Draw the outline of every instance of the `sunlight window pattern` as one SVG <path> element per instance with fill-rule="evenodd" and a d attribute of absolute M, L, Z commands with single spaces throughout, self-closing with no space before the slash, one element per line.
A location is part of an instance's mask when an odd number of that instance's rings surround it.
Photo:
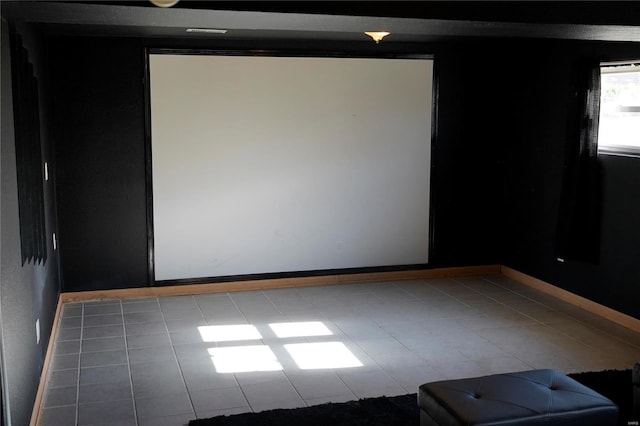
<path fill-rule="evenodd" d="M 249 346 L 239 346 L 216 348 L 211 348 L 208 350 L 215 368 L 218 373 L 235 373 L 265 371 L 277 371 L 282 370 L 282 366 L 278 361 L 276 356 L 268 346 L 264 345 L 253 345 Z"/>
<path fill-rule="evenodd" d="M 363 365 L 342 342 L 319 342 L 315 343 L 286 344 L 284 346 L 295 361 L 299 368 L 304 370 L 311 369 L 320 369 L 343 368 L 360 367 Z"/>
<path fill-rule="evenodd" d="M 228 346 L 208 348 L 208 353 L 217 373 L 239 373 L 265 371 L 280 371 L 284 368 L 269 345 L 241 345 L 241 342 L 249 342 L 262 339 L 263 335 L 254 324 L 236 324 L 234 325 L 221 325 L 199 326 L 198 330 L 204 343 L 212 343 L 237 342 L 238 346 Z M 308 321 L 306 322 L 294 322 L 272 323 L 263 331 L 268 333 L 269 328 L 278 339 L 283 339 L 282 346 L 300 369 L 306 370 L 312 369 L 352 368 L 364 366 L 343 342 L 335 341 L 328 342 L 286 343 L 288 338 L 310 338 L 334 335 L 322 321 Z"/>

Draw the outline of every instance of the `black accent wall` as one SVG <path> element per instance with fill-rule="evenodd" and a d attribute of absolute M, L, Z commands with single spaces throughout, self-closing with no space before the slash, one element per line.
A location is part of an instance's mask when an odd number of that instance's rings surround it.
<path fill-rule="evenodd" d="M 143 63 L 145 42 L 135 39 L 61 37 L 50 40 L 50 55 L 54 85 L 58 174 L 58 202 L 63 290 L 72 291 L 148 286 L 146 274 L 147 256 L 145 170 Z M 437 66 L 441 75 L 438 135 L 445 141 L 435 148 L 434 178 L 438 186 L 433 189 L 435 239 L 431 267 L 498 263 L 499 242 L 491 237 L 498 223 L 492 212 L 500 198 L 494 190 L 501 184 L 494 147 L 480 141 L 477 128 L 483 124 L 477 114 L 478 100 L 487 98 L 488 87 L 482 84 L 483 74 L 469 70 L 459 52 L 437 55 Z M 272 42 L 265 49 L 300 49 L 294 43 Z M 435 53 L 432 48 L 421 46 L 403 46 L 403 52 Z M 338 45 L 319 44 L 312 46 L 306 48 L 321 51 L 346 48 Z M 246 48 L 249 44 L 241 42 L 223 46 L 231 49 Z M 153 46 L 176 46 L 176 42 L 153 41 Z M 492 207 L 475 209 L 476 203 L 485 203 Z M 470 126 L 458 126 L 460 119 L 469 122 Z M 356 50 L 371 49 L 371 42 Z"/>
<path fill-rule="evenodd" d="M 433 147 L 434 159 L 432 166 L 432 237 L 431 267 L 500 264 L 500 241 L 496 234 L 500 226 L 502 173 L 502 155 L 499 142 L 501 132 L 496 123 L 496 117 L 491 111 L 498 107 L 497 114 L 504 114 L 503 107 L 496 104 L 496 90 L 500 80 L 491 64 L 497 52 L 494 43 L 459 43 L 436 44 L 432 48 L 436 56 L 436 74 L 438 89 L 436 135 Z"/>
<path fill-rule="evenodd" d="M 504 192 L 502 238 L 503 244 L 502 263 L 510 267 L 637 318 L 640 318 L 640 200 L 640 158 L 599 155 L 598 159 L 602 170 L 602 211 L 600 259 L 597 264 L 573 261 L 559 262 L 556 257 L 555 244 L 563 171 L 566 139 L 570 133 L 571 81 L 572 69 L 577 62 L 587 59 L 610 61 L 640 58 L 640 43 L 613 43 L 544 41 L 521 44 L 527 54 L 507 63 L 516 79 L 510 92 L 505 90 L 503 97 L 517 110 L 508 126 L 510 137 L 504 140 Z"/>
<path fill-rule="evenodd" d="M 637 219 L 638 158 L 600 157 L 604 168 L 603 246 L 601 264 L 559 263 L 555 257 L 556 228 L 571 98 L 571 73 L 575 61 L 586 58 L 613 60 L 640 57 L 639 44 L 575 41 L 488 39 L 451 41 L 427 45 L 406 45 L 401 50 L 435 54 L 438 91 L 437 126 L 432 182 L 433 226 L 432 267 L 490 264 L 501 263 L 638 318 L 640 312 L 633 302 L 640 297 L 637 283 L 640 278 L 637 259 L 640 231 Z M 246 48 L 328 50 L 345 48 L 337 44 L 272 41 L 268 43 L 238 42 L 232 45 L 180 45 L 181 41 L 78 37 L 53 37 L 49 39 L 52 77 L 54 81 L 58 175 L 58 207 L 64 291 L 147 286 L 147 254 L 144 134 L 143 47 Z M 348 45 L 347 50 L 389 49 L 381 45 Z"/>
<path fill-rule="evenodd" d="M 58 168 L 57 181 L 58 210 L 63 290 L 70 291 L 139 287 L 147 286 L 147 258 L 144 114 L 144 60 L 142 46 L 135 40 L 100 38 L 73 38 L 49 42 L 49 56 L 51 60 L 52 89 L 56 102 L 53 111 Z"/>

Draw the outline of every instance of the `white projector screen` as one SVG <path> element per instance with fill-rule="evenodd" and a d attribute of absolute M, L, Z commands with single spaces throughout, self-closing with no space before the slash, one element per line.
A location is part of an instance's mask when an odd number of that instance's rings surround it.
<path fill-rule="evenodd" d="M 433 60 L 408 59 L 150 54 L 150 89 L 155 281 L 207 278 L 239 275 L 424 264 L 428 262 Z"/>

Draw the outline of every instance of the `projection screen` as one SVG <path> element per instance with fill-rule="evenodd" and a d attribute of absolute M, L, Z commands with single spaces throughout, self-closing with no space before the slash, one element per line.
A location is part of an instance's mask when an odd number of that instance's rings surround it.
<path fill-rule="evenodd" d="M 154 265 L 156 281 L 193 279 L 268 273 L 315 271 L 424 264 L 428 263 L 433 60 L 412 59 L 210 55 L 153 53 L 149 56 L 151 129 Z"/>

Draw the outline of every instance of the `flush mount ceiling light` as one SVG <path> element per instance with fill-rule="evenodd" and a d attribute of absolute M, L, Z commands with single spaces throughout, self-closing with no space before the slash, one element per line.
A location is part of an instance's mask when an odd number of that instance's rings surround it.
<path fill-rule="evenodd" d="M 150 2 L 156 6 L 165 8 L 174 6 L 180 0 L 149 0 Z"/>
<path fill-rule="evenodd" d="M 217 34 L 226 34 L 227 30 L 221 29 L 198 28 L 188 28 L 187 27 L 186 32 L 191 33 L 198 33 Z"/>
<path fill-rule="evenodd" d="M 378 44 L 382 39 L 390 34 L 390 32 L 384 31 L 368 31 L 363 33 L 370 37 Z"/>

